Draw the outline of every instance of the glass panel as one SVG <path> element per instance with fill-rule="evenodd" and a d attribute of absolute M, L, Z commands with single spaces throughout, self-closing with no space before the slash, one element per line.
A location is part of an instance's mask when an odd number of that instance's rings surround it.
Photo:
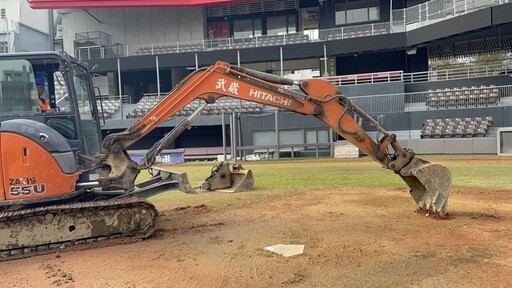
<path fill-rule="evenodd" d="M 230 37 L 229 28 L 229 22 L 227 21 L 221 21 L 217 22 L 208 22 L 207 30 L 208 32 L 208 37 L 209 39 L 220 38 L 228 38 Z"/>
<path fill-rule="evenodd" d="M 279 134 L 280 145 L 303 144 L 304 144 L 304 140 L 303 131 L 301 130 L 289 130 L 287 131 L 280 131 Z"/>
<path fill-rule="evenodd" d="M 234 27 L 234 31 L 233 36 L 236 38 L 245 38 L 255 36 L 261 36 L 262 34 L 262 24 L 261 19 L 257 18 L 259 19 L 253 19 L 235 20 L 233 25 Z"/>
<path fill-rule="evenodd" d="M 32 65 L 27 60 L 2 60 L 0 63 L 0 114 L 10 114 L 14 113 L 19 114 L 28 114 L 36 112 L 39 112 L 38 97 Z"/>
<path fill-rule="evenodd" d="M 296 16 L 294 15 L 288 15 L 287 18 L 287 33 L 293 33 L 297 32 L 296 21 Z"/>
<path fill-rule="evenodd" d="M 253 134 L 253 140 L 254 146 L 258 146 L 275 145 L 276 143 L 275 135 L 275 131 L 254 131 Z"/>
<path fill-rule="evenodd" d="M 366 8 L 359 8 L 357 9 L 347 10 L 347 23 L 351 23 L 362 22 L 368 21 L 368 9 Z"/>
<path fill-rule="evenodd" d="M 329 143 L 329 131 L 327 130 L 319 130 L 318 133 L 318 143 Z"/>
<path fill-rule="evenodd" d="M 54 74 L 53 80 L 54 78 L 55 96 L 56 104 L 58 108 L 58 111 L 63 112 L 71 112 L 72 108 L 66 84 L 62 72 L 57 71 Z"/>
<path fill-rule="evenodd" d="M 286 34 L 287 30 L 286 20 L 286 16 L 280 16 L 278 17 L 271 17 L 267 18 L 267 35 L 279 35 Z"/>
<path fill-rule="evenodd" d="M 234 21 L 234 37 L 236 38 L 240 38 L 249 37 L 253 36 L 253 20 L 251 19 L 247 19 L 243 20 L 238 20 Z"/>
<path fill-rule="evenodd" d="M 8 53 L 9 51 L 8 52 L 9 48 L 8 50 L 9 46 L 8 48 L 8 42 L 2 41 L 0 41 L 0 53 Z"/>
<path fill-rule="evenodd" d="M 369 9 L 369 13 L 370 21 L 375 21 L 380 19 L 379 8 L 380 7 L 370 7 Z"/>
<path fill-rule="evenodd" d="M 73 81 L 75 90 L 76 98 L 80 114 L 81 119 L 86 120 L 93 120 L 93 113 L 91 97 L 89 93 L 88 84 L 86 78 L 86 71 L 82 68 L 75 65 L 73 73 Z"/>
<path fill-rule="evenodd" d="M 335 21 L 336 25 L 340 25 L 345 24 L 371 21 L 375 21 L 380 19 L 379 11 L 379 2 L 375 0 L 367 0 L 365 1 L 360 1 L 341 3 L 337 3 L 336 8 Z"/>
<path fill-rule="evenodd" d="M 77 65 L 73 65 L 73 82 L 76 96 L 76 100 L 80 115 L 80 126 L 82 130 L 84 147 L 85 151 L 83 153 L 90 156 L 97 154 L 100 150 L 100 139 L 98 126 L 96 118 L 93 115 L 93 101 L 92 86 L 89 75 L 85 69 Z"/>
<path fill-rule="evenodd" d="M 345 10 L 341 10 L 343 11 L 336 11 L 335 18 L 335 24 L 337 25 L 346 24 L 346 14 Z"/>
<path fill-rule="evenodd" d="M 261 36 L 262 34 L 262 20 L 260 19 L 254 19 L 254 35 L 252 36 Z"/>
<path fill-rule="evenodd" d="M 312 144 L 317 143 L 317 132 L 315 131 L 306 131 L 306 143 L 308 144 Z"/>
<path fill-rule="evenodd" d="M 302 21 L 303 30 L 316 29 L 318 28 L 319 14 L 318 8 L 310 8 L 306 9 L 301 10 L 301 23 Z"/>

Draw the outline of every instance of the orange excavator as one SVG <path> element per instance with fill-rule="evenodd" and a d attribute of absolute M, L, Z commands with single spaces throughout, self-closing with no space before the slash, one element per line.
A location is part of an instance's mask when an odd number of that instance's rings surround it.
<path fill-rule="evenodd" d="M 57 248 L 84 242 L 88 243 L 107 238 L 138 235 L 149 236 L 155 229 L 159 212 L 145 198 L 165 190 L 176 189 L 193 192 L 184 174 L 175 173 L 153 167 L 153 177 L 145 182 L 135 184 L 139 171 L 152 167 L 155 157 L 185 130 L 203 109 L 221 97 L 233 97 L 316 117 L 379 163 L 402 178 L 410 188 L 410 194 L 419 207 L 442 215 L 447 213 L 447 204 L 451 181 L 450 172 L 444 166 L 433 164 L 416 157 L 413 150 L 400 147 L 395 135 L 387 133 L 376 121 L 354 104 L 333 85 L 322 80 L 314 79 L 300 82 L 230 65 L 224 61 L 193 72 L 182 81 L 161 101 L 125 131 L 108 135 L 100 142 L 100 130 L 91 72 L 86 65 L 62 53 L 61 52 L 6 54 L 0 58 L 0 122 L 0 259 L 18 258 L 46 252 Z M 154 145 L 139 162 L 130 159 L 127 149 L 195 99 L 204 100 L 200 108 Z M 51 106 L 56 112 L 41 113 L 38 109 L 35 78 L 41 76 L 46 80 Z M 372 139 L 352 117 L 357 116 L 366 121 L 379 132 L 379 139 Z M 66 88 L 58 104 L 53 94 L 60 86 Z M 207 184 L 202 187 L 218 186 Z"/>

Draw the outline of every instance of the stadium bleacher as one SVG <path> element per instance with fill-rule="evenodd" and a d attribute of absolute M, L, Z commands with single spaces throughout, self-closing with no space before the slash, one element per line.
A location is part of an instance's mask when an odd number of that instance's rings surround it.
<path fill-rule="evenodd" d="M 487 106 L 494 105 L 500 101 L 500 91 L 493 85 L 488 86 L 482 86 L 478 87 L 476 86 L 459 88 L 430 90 L 427 96 L 426 105 L 431 108 L 446 108 L 467 107 L 472 106 L 476 107 L 481 106 Z"/>
<path fill-rule="evenodd" d="M 111 119 L 114 114 L 119 110 L 120 106 L 120 101 L 118 100 L 97 100 L 97 106 L 100 114 L 100 118 L 109 119 Z"/>
<path fill-rule="evenodd" d="M 462 118 L 432 119 L 425 119 L 423 123 L 423 127 L 421 131 L 421 139 L 456 138 L 461 138 L 484 137 L 488 136 L 489 130 L 493 124 L 493 119 L 490 115 L 486 117 Z"/>
<path fill-rule="evenodd" d="M 217 100 L 216 102 L 209 105 L 203 110 L 202 115 L 219 115 L 223 113 L 237 112 L 250 113 L 260 113 L 263 109 L 263 105 L 261 104 L 225 97 Z M 145 114 L 161 100 L 158 96 L 145 96 L 144 95 L 133 110 L 127 114 L 126 118 L 140 118 Z M 181 109 L 175 116 L 188 116 L 198 109 L 202 102 L 202 100 L 195 100 L 190 103 Z"/>
<path fill-rule="evenodd" d="M 260 36 L 247 38 L 236 38 L 226 39 L 225 43 L 212 44 L 207 40 L 199 42 L 187 43 L 178 43 L 167 45 L 163 45 L 145 46 L 140 48 L 134 52 L 134 55 L 142 55 L 165 54 L 173 53 L 198 52 L 208 50 L 214 50 L 237 49 L 272 46 L 288 44 L 297 44 L 311 41 L 308 35 L 300 33 L 290 33 L 292 34 L 264 36 Z"/>

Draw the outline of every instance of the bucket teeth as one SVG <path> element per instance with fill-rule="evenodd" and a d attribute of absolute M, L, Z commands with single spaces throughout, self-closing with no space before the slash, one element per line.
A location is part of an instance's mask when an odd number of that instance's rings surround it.
<path fill-rule="evenodd" d="M 419 158 L 416 158 L 399 172 L 401 176 L 410 188 L 410 194 L 419 207 L 438 213 L 443 217 L 447 212 L 448 202 L 448 198 L 451 186 L 451 175 L 448 169 L 444 166 L 437 164 L 433 164 Z"/>

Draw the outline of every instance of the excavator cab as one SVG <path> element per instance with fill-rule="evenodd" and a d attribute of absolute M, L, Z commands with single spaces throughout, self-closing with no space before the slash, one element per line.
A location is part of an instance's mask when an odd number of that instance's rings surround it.
<path fill-rule="evenodd" d="M 22 53 L 4 54 L 0 59 L 0 121 L 22 118 L 36 121 L 45 124 L 54 129 L 65 138 L 72 148 L 78 150 L 83 154 L 91 156 L 96 155 L 100 150 L 101 135 L 95 97 L 91 81 L 92 77 L 85 64 L 77 61 L 63 53 L 55 52 L 47 52 L 43 53 Z M 48 102 L 50 109 L 46 111 L 42 110 L 41 102 Z"/>
<path fill-rule="evenodd" d="M 7 200 L 0 203 L 8 206 L 10 202 L 27 203 L 43 201 L 50 201 L 73 195 L 76 190 L 75 183 L 90 181 L 88 173 L 82 173 L 92 165 L 79 159 L 78 153 L 90 156 L 99 154 L 101 137 L 95 98 L 91 81 L 92 77 L 86 65 L 77 61 L 63 53 L 55 52 L 46 52 L 42 53 L 25 53 L 3 54 L 0 59 L 0 140 L 1 166 L 3 177 L 0 200 Z"/>

